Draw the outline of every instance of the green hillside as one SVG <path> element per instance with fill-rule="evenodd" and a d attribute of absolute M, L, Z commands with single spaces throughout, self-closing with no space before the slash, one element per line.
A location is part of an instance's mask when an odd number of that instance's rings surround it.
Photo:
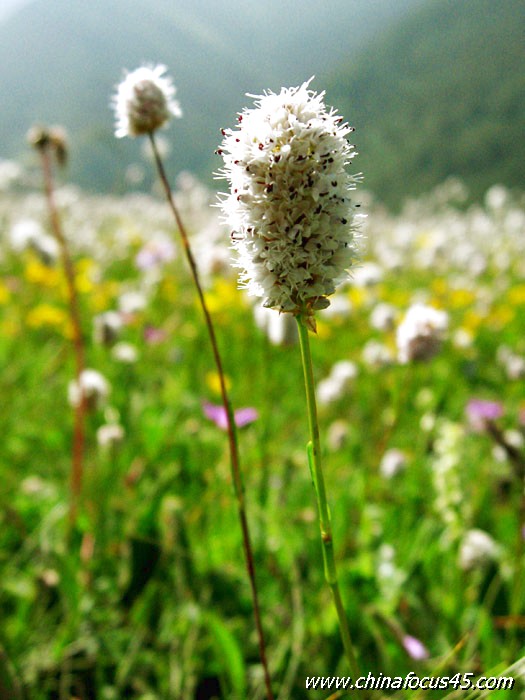
<path fill-rule="evenodd" d="M 329 100 L 358 129 L 355 137 L 361 154 L 356 164 L 364 172 L 367 186 L 382 200 L 395 207 L 406 195 L 422 193 L 452 174 L 464 178 L 473 197 L 478 197 L 494 182 L 523 187 L 525 152 L 524 126 L 525 122 L 525 3 L 521 0 L 434 0 L 371 44 L 355 63 L 343 66 L 334 76 L 327 91 Z"/>
<path fill-rule="evenodd" d="M 495 182 L 522 187 L 525 150 L 523 127 L 525 120 L 525 2 L 518 0 L 378 0 L 348 4 L 346 0 L 333 0 L 323 9 L 308 1 L 302 10 L 289 4 L 290 27 L 280 21 L 279 3 L 270 2 L 264 11 L 241 0 L 229 0 L 224 5 L 202 0 L 151 0 L 138 4 L 123 0 L 35 0 L 0 26 L 0 158 L 31 158 L 23 138 L 29 126 L 36 122 L 64 124 L 71 136 L 70 179 L 91 190 L 119 192 L 130 188 L 123 175 L 131 163 L 145 163 L 139 143 L 114 138 L 109 98 L 124 68 L 133 68 L 145 61 L 166 63 L 174 78 L 185 117 L 169 130 L 171 172 L 189 168 L 211 185 L 213 171 L 220 166 L 214 152 L 220 139 L 219 128 L 233 123 L 237 112 L 248 102 L 245 94 L 299 83 L 315 74 L 313 89 L 327 89 L 327 99 L 358 129 L 355 138 L 361 154 L 355 166 L 364 172 L 366 185 L 382 200 L 395 207 L 408 195 L 422 193 L 452 174 L 463 178 L 476 198 Z M 133 186 L 150 188 L 151 168 L 144 167 L 145 178 Z"/>
<path fill-rule="evenodd" d="M 166 63 L 177 87 L 184 118 L 170 128 L 170 172 L 188 168 L 212 184 L 212 174 L 220 165 L 214 153 L 220 140 L 220 128 L 234 123 L 236 114 L 246 103 L 245 94 L 301 83 L 315 73 L 317 90 L 323 88 L 326 76 L 348 56 L 356 56 L 375 33 L 426 0 L 357 0 L 350 5 L 346 0 L 331 0 L 328 6 L 312 0 L 259 3 L 234 0 L 217 3 L 206 0 L 89 0 L 34 0 L 0 26 L 0 158 L 28 158 L 24 135 L 32 123 L 63 124 L 71 136 L 70 179 L 93 191 L 123 191 L 131 186 L 122 177 L 129 163 L 144 163 L 139 144 L 114 138 L 109 99 L 125 68 L 132 69 L 145 62 Z M 145 167 L 146 179 L 136 186 L 150 187 L 150 167 Z M 352 35 L 354 26 L 362 27 L 358 37 Z"/>

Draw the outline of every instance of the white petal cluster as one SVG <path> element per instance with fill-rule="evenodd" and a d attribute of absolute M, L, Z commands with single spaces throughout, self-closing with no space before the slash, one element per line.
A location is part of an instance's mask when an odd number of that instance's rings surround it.
<path fill-rule="evenodd" d="M 182 112 L 178 102 L 174 98 L 176 90 L 170 77 L 164 75 L 167 68 L 163 65 L 158 65 L 154 67 L 143 66 L 131 72 L 127 73 L 118 87 L 112 102 L 116 118 L 116 125 L 115 134 L 118 138 L 127 136 L 134 137 L 153 132 L 167 122 L 171 116 L 182 117 Z"/>
<path fill-rule="evenodd" d="M 315 94 L 307 82 L 299 87 L 282 89 L 279 95 L 271 92 L 256 98 L 255 107 L 239 115 L 237 128 L 224 130 L 224 140 L 218 152 L 223 156 L 225 167 L 219 174 L 230 182 L 230 192 L 222 196 L 220 204 L 237 254 L 241 286 L 246 287 L 251 295 L 262 297 L 264 306 L 295 314 L 327 307 L 337 284 L 344 279 L 356 256 L 355 236 L 356 224 L 355 205 L 349 197 L 360 177 L 348 175 L 345 168 L 356 154 L 346 137 L 353 131 L 332 108 L 328 111 L 323 101 L 324 93 Z"/>
<path fill-rule="evenodd" d="M 93 322 L 93 338 L 96 343 L 103 345 L 110 345 L 116 341 L 124 326 L 124 322 L 121 314 L 116 311 L 109 310 L 94 317 Z"/>
<path fill-rule="evenodd" d="M 343 360 L 334 364 L 331 369 L 329 376 L 319 382 L 317 388 L 317 397 L 320 405 L 326 405 L 338 400 L 347 392 L 358 373 L 358 369 L 354 362 Z"/>
<path fill-rule="evenodd" d="M 123 441 L 125 434 L 123 427 L 118 424 L 104 424 L 98 428 L 96 436 L 98 444 L 101 448 L 107 448 L 115 446 Z"/>
<path fill-rule="evenodd" d="M 44 264 L 50 265 L 54 264 L 59 255 L 59 247 L 56 240 L 45 232 L 42 226 L 37 220 L 31 219 L 21 219 L 14 224 L 10 231 L 10 240 L 11 246 L 14 251 L 19 253 L 26 249 L 32 249 Z"/>
<path fill-rule="evenodd" d="M 99 407 L 107 398 L 110 392 L 110 385 L 103 375 L 93 369 L 87 368 L 82 371 L 78 381 L 74 380 L 69 384 L 68 391 L 68 398 L 70 405 L 75 407 L 79 405 L 83 395 L 88 409 L 92 410 Z"/>
<path fill-rule="evenodd" d="M 499 546 L 489 534 L 482 530 L 478 529 L 471 529 L 465 535 L 461 542 L 458 556 L 460 567 L 464 570 L 470 570 L 481 567 L 496 559 L 499 554 Z"/>
<path fill-rule="evenodd" d="M 448 327 L 448 316 L 445 312 L 423 304 L 418 303 L 410 307 L 403 320 L 398 327 L 396 337 L 399 361 L 403 363 L 427 360 L 436 355 L 440 348 L 443 337 Z"/>
<path fill-rule="evenodd" d="M 270 309 L 260 306 L 254 307 L 254 319 L 256 324 L 261 330 L 265 332 L 271 344 L 278 346 L 282 346 L 295 344 L 297 340 L 297 328 L 296 324 L 291 316 L 282 314 L 275 314 Z"/>
<path fill-rule="evenodd" d="M 407 458 L 405 453 L 396 448 L 391 448 L 384 453 L 379 466 L 379 471 L 382 476 L 387 479 L 391 479 L 405 468 L 407 463 Z"/>

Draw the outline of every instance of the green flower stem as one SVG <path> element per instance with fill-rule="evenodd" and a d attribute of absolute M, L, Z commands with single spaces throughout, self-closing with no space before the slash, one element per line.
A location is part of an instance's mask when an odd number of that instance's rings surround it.
<path fill-rule="evenodd" d="M 176 222 L 182 242 L 186 258 L 189 265 L 205 321 L 220 383 L 221 396 L 227 419 L 227 427 L 230 455 L 232 481 L 237 503 L 247 569 L 250 585 L 259 645 L 259 654 L 263 668 L 267 700 L 274 700 L 262 624 L 255 573 L 255 565 L 247 517 L 246 504 L 240 462 L 236 427 L 233 409 L 227 391 L 224 371 L 213 324 L 201 284 L 195 259 L 193 255 L 188 236 L 174 201 L 171 190 L 156 143 L 153 132 L 149 132 L 149 136 L 156 165 L 166 196 L 167 200 Z"/>
<path fill-rule="evenodd" d="M 511 623 L 509 629 L 510 642 L 508 652 L 508 658 L 511 662 L 516 657 L 519 648 L 518 621 L 523 605 L 523 586 L 525 581 L 524 560 L 524 546 L 523 529 L 525 525 L 525 457 L 519 449 L 509 443 L 500 427 L 492 420 L 488 420 L 484 423 L 486 429 L 493 439 L 505 452 L 514 470 L 514 486 L 516 490 L 518 523 L 514 559 L 515 563 L 510 598 L 510 619 Z"/>
<path fill-rule="evenodd" d="M 338 618 L 341 637 L 344 649 L 352 674 L 356 679 L 361 675 L 353 648 L 348 622 L 339 587 L 334 553 L 331 520 L 321 462 L 321 453 L 313 371 L 306 315 L 297 315 L 297 320 L 306 393 L 310 440 L 307 446 L 308 460 L 317 497 L 319 520 L 321 536 L 325 579 L 330 587 Z M 354 691 L 358 697 L 363 697 L 360 691 Z"/>

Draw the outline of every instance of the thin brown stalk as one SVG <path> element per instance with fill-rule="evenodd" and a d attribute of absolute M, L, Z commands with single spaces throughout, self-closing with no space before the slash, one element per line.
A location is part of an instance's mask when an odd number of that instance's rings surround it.
<path fill-rule="evenodd" d="M 73 263 L 62 227 L 60 217 L 55 203 L 52 167 L 52 159 L 51 144 L 46 143 L 39 147 L 44 179 L 44 184 L 52 231 L 59 246 L 62 265 L 66 282 L 69 315 L 72 331 L 72 341 L 75 360 L 75 378 L 80 388 L 80 375 L 85 368 L 85 349 L 78 298 L 75 280 L 75 272 Z M 70 478 L 71 498 L 69 512 L 69 525 L 72 530 L 76 522 L 82 487 L 84 465 L 86 400 L 81 390 L 80 399 L 74 410 L 74 422 L 72 452 L 72 466 Z"/>
<path fill-rule="evenodd" d="M 186 230 L 174 201 L 171 189 L 152 131 L 149 135 L 155 161 L 159 175 L 168 203 L 176 222 L 182 242 L 185 255 L 190 268 L 205 321 L 219 378 L 222 402 L 226 413 L 232 480 L 237 503 L 247 570 L 250 584 L 259 649 L 260 659 L 263 667 L 267 700 L 274 700 L 268 663 L 255 575 L 255 565 L 247 516 L 243 482 L 242 478 L 235 421 L 233 411 L 227 390 L 224 371 L 213 323 L 209 312 L 200 280 L 197 265 L 190 244 Z"/>

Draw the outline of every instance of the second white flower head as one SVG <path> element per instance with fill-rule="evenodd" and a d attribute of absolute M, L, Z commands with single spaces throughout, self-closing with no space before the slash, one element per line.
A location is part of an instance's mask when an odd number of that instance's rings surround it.
<path fill-rule="evenodd" d="M 153 132 L 167 122 L 171 116 L 180 117 L 182 112 L 178 102 L 174 98 L 176 90 L 170 77 L 164 75 L 167 68 L 163 65 L 158 65 L 154 67 L 143 66 L 127 74 L 118 86 L 117 91 L 112 101 L 116 118 L 116 124 L 115 135 L 120 138 L 126 136 L 134 137 Z"/>
<path fill-rule="evenodd" d="M 307 82 L 299 87 L 282 89 L 279 94 L 270 93 L 257 97 L 254 109 L 246 109 L 239 117 L 238 129 L 223 130 L 224 140 L 218 152 L 223 156 L 225 166 L 220 175 L 230 182 L 230 193 L 222 196 L 221 206 L 237 253 L 241 284 L 253 295 L 263 298 L 264 306 L 296 314 L 311 312 L 329 306 L 328 297 L 345 277 L 356 256 L 355 237 L 356 221 L 355 206 L 349 196 L 359 178 L 349 175 L 345 168 L 356 153 L 346 138 L 353 131 L 334 110 L 327 110 L 323 100 L 324 93 L 315 94 Z"/>

